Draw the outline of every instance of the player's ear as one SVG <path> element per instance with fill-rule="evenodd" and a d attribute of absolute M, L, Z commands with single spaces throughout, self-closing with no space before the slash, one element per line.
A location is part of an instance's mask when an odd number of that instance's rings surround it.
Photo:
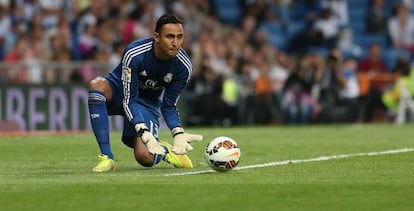
<path fill-rule="evenodd" d="M 160 34 L 158 32 L 154 32 L 154 37 L 155 43 L 157 43 L 158 44 L 160 40 Z"/>

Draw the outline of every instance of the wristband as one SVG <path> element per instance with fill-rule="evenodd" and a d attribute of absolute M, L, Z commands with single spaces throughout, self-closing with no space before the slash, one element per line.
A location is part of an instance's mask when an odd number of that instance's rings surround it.
<path fill-rule="evenodd" d="M 149 129 L 147 128 L 140 128 L 137 132 L 137 136 L 139 137 L 143 137 L 142 136 L 145 131 L 149 132 Z"/>
<path fill-rule="evenodd" d="M 183 134 L 184 133 L 184 129 L 181 127 L 176 127 L 172 129 L 171 132 L 173 137 L 177 136 L 175 135 Z"/>
<path fill-rule="evenodd" d="M 149 130 L 145 124 L 146 123 L 139 123 L 135 125 L 135 130 L 137 131 L 137 135 L 138 137 L 142 137 L 143 133 L 146 131 L 150 132 L 149 131 Z"/>

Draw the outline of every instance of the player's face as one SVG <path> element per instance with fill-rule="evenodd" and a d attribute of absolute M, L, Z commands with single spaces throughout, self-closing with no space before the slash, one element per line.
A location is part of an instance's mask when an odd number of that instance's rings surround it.
<path fill-rule="evenodd" d="M 154 35 L 156 50 L 157 57 L 160 59 L 167 59 L 173 57 L 177 55 L 182 45 L 184 39 L 184 35 L 183 28 L 181 24 L 176 24 L 170 23 L 172 24 L 165 24 L 162 28 L 160 33 L 155 32 Z"/>

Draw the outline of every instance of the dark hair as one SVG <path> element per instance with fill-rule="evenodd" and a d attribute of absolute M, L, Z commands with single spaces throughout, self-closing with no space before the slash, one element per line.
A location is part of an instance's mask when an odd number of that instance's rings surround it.
<path fill-rule="evenodd" d="M 172 14 L 164 14 L 158 19 L 156 23 L 155 32 L 159 33 L 161 32 L 161 28 L 166 24 L 172 23 L 175 24 L 183 24 L 181 20 L 176 16 Z"/>

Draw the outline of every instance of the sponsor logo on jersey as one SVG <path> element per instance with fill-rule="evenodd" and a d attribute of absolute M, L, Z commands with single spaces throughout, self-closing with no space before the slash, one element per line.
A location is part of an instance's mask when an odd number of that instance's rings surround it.
<path fill-rule="evenodd" d="M 148 89 L 157 90 L 164 89 L 164 86 L 157 86 L 157 81 L 156 81 L 149 79 L 144 82 L 145 83 L 140 83 L 140 88 L 145 90 Z"/>

